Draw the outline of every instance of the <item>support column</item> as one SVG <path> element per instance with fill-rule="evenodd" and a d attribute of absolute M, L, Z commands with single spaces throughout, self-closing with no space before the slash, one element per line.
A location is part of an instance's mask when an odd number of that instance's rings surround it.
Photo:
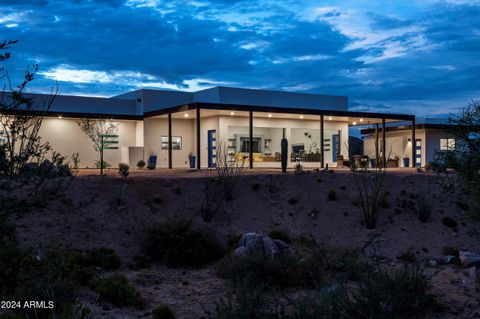
<path fill-rule="evenodd" d="M 168 168 L 171 169 L 172 169 L 172 115 L 170 112 L 168 115 Z"/>
<path fill-rule="evenodd" d="M 200 109 L 198 105 L 197 104 L 196 111 L 196 140 L 197 156 L 197 169 L 200 169 L 201 167 L 201 145 L 200 126 Z"/>
<path fill-rule="evenodd" d="M 380 164 L 379 151 L 379 133 L 378 135 L 379 127 L 379 123 L 375 124 L 375 158 L 377 166 Z"/>
<path fill-rule="evenodd" d="M 411 139 L 412 155 L 412 162 L 411 167 L 413 167 L 414 168 L 416 164 L 416 130 L 415 126 L 416 124 L 415 117 L 412 121 L 412 135 Z"/>
<path fill-rule="evenodd" d="M 324 130 L 324 115 L 321 115 L 320 118 L 320 143 L 321 161 L 321 168 L 324 168 Z"/>
<path fill-rule="evenodd" d="M 385 118 L 382 118 L 382 155 L 383 167 L 385 168 L 387 167 L 386 148 L 386 129 Z"/>
<path fill-rule="evenodd" d="M 249 111 L 249 168 L 252 169 L 253 167 L 253 125 L 253 111 Z"/>

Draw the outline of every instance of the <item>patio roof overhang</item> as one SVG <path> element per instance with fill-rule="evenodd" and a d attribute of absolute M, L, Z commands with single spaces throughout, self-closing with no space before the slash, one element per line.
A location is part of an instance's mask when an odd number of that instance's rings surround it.
<path fill-rule="evenodd" d="M 444 130 L 448 128 L 448 125 L 444 124 L 416 124 L 414 129 L 437 129 Z M 412 130 L 412 125 L 398 125 L 400 126 L 396 126 L 386 127 L 386 133 L 391 132 L 408 131 Z M 369 129 L 361 129 L 360 132 L 363 135 L 375 134 L 375 129 L 367 128 Z"/>
<path fill-rule="evenodd" d="M 415 116 L 406 114 L 378 113 L 363 112 L 349 111 L 329 110 L 306 108 L 292 108 L 276 107 L 253 105 L 221 104 L 220 103 L 191 103 L 189 104 L 148 112 L 144 114 L 145 118 L 192 110 L 201 109 L 218 110 L 239 111 L 256 112 L 279 113 L 297 114 L 340 117 L 360 117 L 376 119 L 386 119 L 396 121 L 411 121 L 415 120 Z"/>

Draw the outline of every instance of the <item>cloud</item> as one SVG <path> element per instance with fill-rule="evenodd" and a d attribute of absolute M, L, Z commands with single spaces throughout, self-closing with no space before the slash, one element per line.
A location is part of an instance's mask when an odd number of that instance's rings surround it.
<path fill-rule="evenodd" d="M 478 96 L 480 81 L 480 40 L 480 6 L 478 1 L 423 1 L 401 2 L 337 0 L 242 0 L 238 1 L 176 0 L 169 1 L 153 0 L 20 0 L 12 1 L 0 0 L 0 38 L 19 39 L 19 44 L 12 48 L 12 58 L 5 64 L 14 79 L 19 80 L 27 63 L 40 63 L 41 70 L 30 90 L 45 91 L 58 81 L 61 92 L 90 95 L 114 95 L 142 87 L 187 90 L 200 89 L 216 85 L 231 85 L 254 88 L 278 89 L 349 96 L 354 109 L 393 112 L 447 113 L 447 108 L 455 108 Z"/>

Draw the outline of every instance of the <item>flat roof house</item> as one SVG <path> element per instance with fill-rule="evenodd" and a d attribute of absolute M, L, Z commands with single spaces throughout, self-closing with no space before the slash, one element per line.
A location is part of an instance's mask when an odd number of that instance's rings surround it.
<path fill-rule="evenodd" d="M 65 155 L 79 152 L 81 167 L 94 167 L 97 156 L 90 141 L 84 135 L 75 121 L 84 117 L 111 119 L 118 122 L 117 149 L 105 150 L 105 161 L 112 165 L 124 162 L 134 166 L 141 159 L 146 160 L 152 154 L 157 155 L 157 166 L 166 168 L 187 167 L 206 168 L 215 166 L 218 152 L 225 152 L 230 162 L 240 162 L 251 168 L 256 167 L 274 168 L 281 167 L 281 140 L 285 137 L 288 141 L 288 159 L 290 163 L 302 162 L 305 167 L 334 167 L 356 154 L 349 154 L 348 148 L 349 126 L 369 126 L 377 129 L 376 152 L 367 155 L 386 162 L 387 151 L 396 140 L 387 140 L 384 129 L 389 123 L 408 122 L 414 125 L 408 134 L 415 141 L 415 119 L 414 115 L 358 112 L 348 111 L 348 97 L 340 96 L 220 87 L 195 92 L 187 92 L 143 89 L 130 92 L 110 98 L 101 98 L 58 95 L 43 122 L 40 135 L 44 141 L 49 141 L 55 150 Z M 403 156 L 413 155 L 414 150 L 405 146 Z M 45 95 L 31 94 L 34 100 L 45 99 Z M 189 162 L 189 155 L 195 157 L 194 166 Z"/>

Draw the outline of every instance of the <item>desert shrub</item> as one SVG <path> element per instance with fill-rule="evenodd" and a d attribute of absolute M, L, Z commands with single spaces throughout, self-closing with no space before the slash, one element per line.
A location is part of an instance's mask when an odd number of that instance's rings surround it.
<path fill-rule="evenodd" d="M 417 211 L 419 219 L 422 222 L 426 222 L 430 216 L 432 211 L 432 208 L 428 201 L 428 199 L 425 191 L 421 191 L 417 199 Z"/>
<path fill-rule="evenodd" d="M 261 185 L 261 182 L 257 180 L 253 180 L 251 184 L 252 190 L 256 190 L 255 191 L 259 189 L 260 189 Z"/>
<path fill-rule="evenodd" d="M 176 186 L 173 188 L 173 192 L 177 195 L 181 195 L 182 193 L 182 188 L 180 186 Z"/>
<path fill-rule="evenodd" d="M 127 194 L 128 186 L 125 184 L 115 184 L 112 191 L 112 204 L 115 206 L 120 206 L 126 204 L 127 198 Z"/>
<path fill-rule="evenodd" d="M 119 172 L 120 176 L 125 177 L 127 177 L 129 174 L 129 165 L 125 163 L 119 163 L 118 168 L 119 166 Z"/>
<path fill-rule="evenodd" d="M 224 255 L 224 248 L 214 232 L 205 228 L 194 225 L 191 220 L 183 218 L 174 218 L 147 230 L 145 238 L 143 242 L 143 249 L 144 253 L 150 260 L 162 262 L 171 267 L 178 267 L 187 266 L 198 267 L 219 259 Z"/>
<path fill-rule="evenodd" d="M 71 158 L 73 162 L 73 167 L 74 169 L 78 169 L 79 167 L 80 161 L 80 157 L 78 152 L 76 152 L 72 154 Z"/>
<path fill-rule="evenodd" d="M 237 161 L 231 162 L 229 159 L 228 149 L 225 145 L 225 143 L 220 143 L 217 147 L 217 162 L 215 168 L 216 176 L 216 180 L 218 184 L 219 188 L 220 194 L 225 200 L 230 201 L 233 197 L 237 186 L 240 180 L 240 176 L 244 173 L 245 169 L 243 165 L 244 163 L 239 164 Z"/>
<path fill-rule="evenodd" d="M 385 194 L 384 190 L 385 168 L 378 164 L 377 166 L 369 170 L 365 167 L 352 170 L 355 188 L 357 196 L 357 201 L 362 210 L 364 222 L 365 222 L 367 229 L 372 229 L 376 227 L 381 201 L 381 197 Z"/>
<path fill-rule="evenodd" d="M 369 264 L 361 259 L 361 255 L 359 251 L 351 248 L 335 247 L 323 247 L 315 246 L 312 250 L 311 257 L 317 260 L 315 264 L 319 265 L 327 271 L 331 272 L 338 278 L 342 278 L 346 280 L 361 280 L 374 271 L 374 268 Z"/>
<path fill-rule="evenodd" d="M 444 217 L 442 220 L 443 225 L 449 228 L 456 228 L 458 224 L 453 218 L 446 216 L 448 217 Z"/>
<path fill-rule="evenodd" d="M 269 232 L 268 236 L 273 239 L 277 239 L 282 241 L 288 244 L 291 243 L 291 239 L 288 234 L 282 231 L 276 230 L 274 230 Z"/>
<path fill-rule="evenodd" d="M 297 204 L 298 202 L 298 198 L 296 196 L 292 196 L 288 198 L 288 203 L 292 205 Z"/>
<path fill-rule="evenodd" d="M 411 248 L 409 249 L 408 249 L 404 252 L 398 255 L 397 258 L 399 260 L 404 261 L 402 262 L 407 262 L 412 263 L 416 261 L 416 257 L 415 254 Z"/>
<path fill-rule="evenodd" d="M 152 318 L 155 319 L 175 319 L 176 317 L 174 313 L 170 308 L 168 305 L 160 305 L 153 309 L 152 314 Z"/>
<path fill-rule="evenodd" d="M 230 295 L 226 298 L 222 298 L 216 303 L 214 313 L 207 318 L 212 319 L 277 319 L 275 307 L 271 299 L 258 284 L 249 279 L 247 279 L 236 288 L 234 295 Z"/>
<path fill-rule="evenodd" d="M 99 169 L 103 168 L 104 169 L 111 167 L 111 164 L 107 163 L 106 161 L 100 162 L 99 160 L 95 160 L 95 167 Z M 102 164 L 103 162 L 103 166 Z"/>
<path fill-rule="evenodd" d="M 248 279 L 265 286 L 278 287 L 315 287 L 320 283 L 323 276 L 323 269 L 316 264 L 316 260 L 288 254 L 280 254 L 274 258 L 261 253 L 249 253 L 245 256 L 241 257 L 229 256 L 222 260 L 217 267 L 217 271 L 220 276 L 229 280 L 236 285 L 238 285 Z"/>
<path fill-rule="evenodd" d="M 146 164 L 147 163 L 143 160 L 139 160 L 137 163 L 137 165 L 136 165 L 138 169 L 142 169 L 145 168 Z"/>
<path fill-rule="evenodd" d="M 134 287 L 130 285 L 127 278 L 123 275 L 117 274 L 113 274 L 101 279 L 97 280 L 94 287 L 96 292 L 98 293 L 101 298 L 119 306 L 138 306 L 142 305 L 142 299 L 140 294 Z"/>
<path fill-rule="evenodd" d="M 92 261 L 92 265 L 96 266 L 109 271 L 118 269 L 120 267 L 121 263 L 120 259 L 114 250 L 110 248 L 100 247 L 99 248 L 95 248 L 89 251 L 88 252 L 91 257 Z"/>
<path fill-rule="evenodd" d="M 423 273 L 423 269 L 416 267 L 405 266 L 400 269 L 388 272 L 386 271 L 380 271 L 373 276 L 368 280 L 360 285 L 359 291 L 354 297 L 354 302 L 352 305 L 351 313 L 358 316 L 362 314 L 368 318 L 418 318 L 427 312 L 430 309 L 435 306 L 435 300 L 430 291 L 431 286 L 430 281 Z"/>
<path fill-rule="evenodd" d="M 320 183 L 322 182 L 322 179 L 319 177 L 317 177 L 316 180 L 319 184 Z"/>
<path fill-rule="evenodd" d="M 32 255 L 30 251 L 25 251 L 17 247 L 16 248 L 13 243 L 7 247 L 0 245 L 0 294 L 3 300 L 18 300 L 22 302 L 33 300 L 50 300 L 55 302 L 55 312 L 48 310 L 38 310 L 25 308 L 16 310 L 16 312 L 23 317 L 40 319 L 47 318 L 53 318 L 52 314 L 70 314 L 75 304 L 76 294 L 76 290 L 80 284 L 83 284 L 92 277 L 92 269 L 76 262 L 71 256 L 71 252 L 54 250 L 50 251 L 42 258 Z"/>
<path fill-rule="evenodd" d="M 337 195 L 335 190 L 334 189 L 330 189 L 327 195 L 327 199 L 330 201 L 335 201 L 337 199 Z"/>
<path fill-rule="evenodd" d="M 216 180 L 211 177 L 205 179 L 203 191 L 204 196 L 202 202 L 201 212 L 204 222 L 211 222 L 213 218 L 220 210 L 222 208 L 224 199 L 222 195 L 219 195 L 218 190 L 218 184 Z"/>
<path fill-rule="evenodd" d="M 268 181 L 268 189 L 271 194 L 277 193 L 280 189 L 278 177 L 275 175 L 273 174 L 269 176 Z"/>

